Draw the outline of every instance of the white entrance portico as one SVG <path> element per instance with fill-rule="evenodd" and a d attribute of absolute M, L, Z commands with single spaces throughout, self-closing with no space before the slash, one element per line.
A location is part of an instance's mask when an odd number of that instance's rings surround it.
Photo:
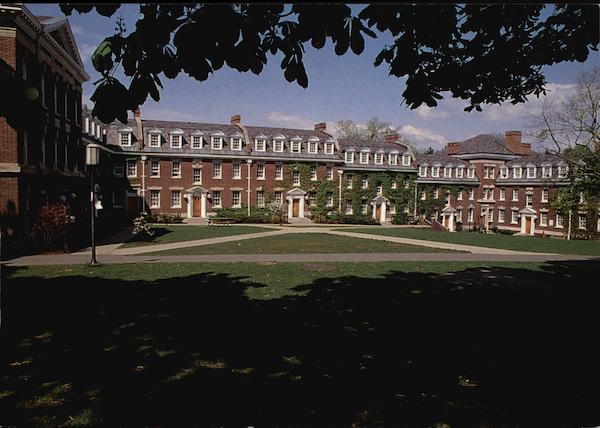
<path fill-rule="evenodd" d="M 288 210 L 288 218 L 304 218 L 306 192 L 298 188 L 294 188 L 287 192 Z"/>
<path fill-rule="evenodd" d="M 380 195 L 371 200 L 371 205 L 373 208 L 372 213 L 373 211 L 372 218 L 382 223 L 386 221 L 387 206 L 389 202 L 389 199 L 381 195 Z"/>
<path fill-rule="evenodd" d="M 208 191 L 200 186 L 194 186 L 189 189 L 185 190 L 184 198 L 187 199 L 187 217 L 190 218 L 195 217 L 206 218 L 207 197 Z"/>
<path fill-rule="evenodd" d="M 443 225 L 448 231 L 453 232 L 455 231 L 455 214 L 456 210 L 452 207 L 449 205 L 445 205 L 447 206 L 442 209 L 442 223 Z"/>
<path fill-rule="evenodd" d="M 535 221 L 537 217 L 537 212 L 529 207 L 527 207 L 520 210 L 519 212 L 521 216 L 521 229 L 520 234 L 525 235 L 529 235 L 533 236 L 535 232 Z"/>

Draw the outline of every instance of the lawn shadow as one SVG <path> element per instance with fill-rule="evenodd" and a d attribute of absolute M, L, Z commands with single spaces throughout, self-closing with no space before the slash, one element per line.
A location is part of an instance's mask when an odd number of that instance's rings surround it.
<path fill-rule="evenodd" d="M 600 420 L 598 383 L 600 379 L 595 349 L 598 334 L 596 314 L 599 291 L 588 279 L 600 275 L 597 262 L 551 262 L 540 271 L 509 268 L 476 268 L 448 274 L 392 272 L 379 279 L 354 277 L 322 278 L 293 290 L 308 293 L 269 300 L 248 300 L 247 289 L 265 286 L 223 274 L 208 273 L 148 282 L 75 277 L 53 279 L 15 278 L 4 281 L 3 326 L 0 336 L 0 424 L 53 425 L 84 423 L 112 426 L 196 424 L 200 425 L 309 426 L 435 426 L 596 425 Z"/>

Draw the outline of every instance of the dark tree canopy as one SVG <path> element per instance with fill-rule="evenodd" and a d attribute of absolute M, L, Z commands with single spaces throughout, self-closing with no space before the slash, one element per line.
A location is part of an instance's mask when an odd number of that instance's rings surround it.
<path fill-rule="evenodd" d="M 403 97 L 407 106 L 413 109 L 424 103 L 430 107 L 436 106 L 444 91 L 471 103 L 465 110 L 480 109 L 482 104 L 505 102 L 517 103 L 526 101 L 527 96 L 545 93 L 542 66 L 565 61 L 585 61 L 591 50 L 596 50 L 599 43 L 599 19 L 597 5 L 554 4 L 547 18 L 541 18 L 542 4 L 525 5 L 487 4 L 445 5 L 375 4 L 366 6 L 356 15 L 346 4 L 294 4 L 286 7 L 276 4 L 142 4 L 135 29 L 128 34 L 118 27 L 116 34 L 105 39 L 92 56 L 94 68 L 103 75 L 92 98 L 95 103 L 93 114 L 104 121 L 125 120 L 128 111 L 145 102 L 149 94 L 154 100 L 159 101 L 160 77 L 176 78 L 182 71 L 202 82 L 225 65 L 237 70 L 259 74 L 267 63 L 269 55 L 283 54 L 281 65 L 285 79 L 306 88 L 309 81 L 303 62 L 304 47 L 309 43 L 320 50 L 329 39 L 337 55 L 344 55 L 350 50 L 358 56 L 364 51 L 365 36 L 377 38 L 378 34 L 389 33 L 395 38 L 392 44 L 384 46 L 374 60 L 374 65 L 388 64 L 390 75 L 407 78 Z M 121 5 L 103 5 L 61 4 L 62 11 L 69 16 L 74 11 L 85 14 L 93 9 L 105 16 L 112 16 Z M 131 80 L 128 89 L 112 75 L 119 65 Z"/>

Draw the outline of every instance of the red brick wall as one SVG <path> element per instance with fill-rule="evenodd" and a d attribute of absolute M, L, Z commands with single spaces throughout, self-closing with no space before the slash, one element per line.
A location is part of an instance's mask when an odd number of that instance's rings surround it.
<path fill-rule="evenodd" d="M 0 177 L 0 214 L 3 214 L 11 212 L 13 208 L 15 213 L 15 214 L 19 213 L 19 200 L 18 177 Z"/>
<path fill-rule="evenodd" d="M 18 161 L 17 140 L 17 135 L 15 129 L 8 125 L 4 118 L 0 118 L 0 163 L 15 163 Z M 16 39 L 12 37 L 0 36 L 0 57 L 6 61 L 16 72 L 17 55 L 16 50 Z"/>

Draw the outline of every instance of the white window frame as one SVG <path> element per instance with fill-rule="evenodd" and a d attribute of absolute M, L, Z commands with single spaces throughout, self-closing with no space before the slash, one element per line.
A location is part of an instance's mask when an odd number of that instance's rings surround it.
<path fill-rule="evenodd" d="M 462 201 L 463 199 L 463 191 L 459 191 L 457 195 L 457 201 Z"/>
<path fill-rule="evenodd" d="M 241 166 L 241 162 L 233 162 L 232 165 L 232 179 L 236 179 L 235 180 L 241 179 L 241 172 L 242 168 Z"/>
<path fill-rule="evenodd" d="M 389 154 L 388 157 L 388 164 L 393 166 L 397 165 L 398 155 L 396 154 Z M 404 156 L 403 159 L 404 161 Z"/>
<path fill-rule="evenodd" d="M 472 187 L 469 193 L 469 200 L 474 200 L 475 198 L 475 189 L 473 188 Z"/>
<path fill-rule="evenodd" d="M 240 137 L 232 137 L 231 140 L 231 149 L 235 151 L 239 151 L 242 150 L 242 138 Z"/>
<path fill-rule="evenodd" d="M 263 162 L 258 162 L 257 165 L 257 180 L 265 180 L 266 176 L 266 172 L 265 163 Z"/>
<path fill-rule="evenodd" d="M 567 178 L 568 174 L 568 169 L 569 171 L 568 165 L 559 165 L 558 168 L 558 178 Z"/>
<path fill-rule="evenodd" d="M 403 154 L 402 157 L 402 165 L 405 166 L 410 166 L 411 161 L 411 157 L 410 154 Z M 393 155 L 396 156 L 398 155 Z"/>
<path fill-rule="evenodd" d="M 504 201 L 506 198 L 506 189 L 502 188 L 500 188 L 499 191 L 499 199 L 500 201 Z"/>
<path fill-rule="evenodd" d="M 128 178 L 133 178 L 137 177 L 137 162 L 134 160 L 127 160 L 126 163 L 126 173 Z M 130 167 L 133 163 L 133 173 L 129 173 L 131 172 Z"/>
<path fill-rule="evenodd" d="M 352 204 L 350 200 L 347 200 L 346 203 L 345 210 L 345 214 L 348 215 L 353 215 L 353 211 Z"/>
<path fill-rule="evenodd" d="M 500 168 L 500 177 L 498 178 L 504 179 L 508 178 L 508 168 L 504 166 Z"/>
<path fill-rule="evenodd" d="M 452 167 L 450 166 L 445 166 L 444 169 L 444 177 L 447 178 L 451 178 L 452 176 Z"/>
<path fill-rule="evenodd" d="M 578 217 L 578 229 L 583 230 L 587 230 L 587 215 L 585 214 L 579 214 Z"/>
<path fill-rule="evenodd" d="M 368 208 L 369 206 L 367 202 L 365 201 L 362 202 L 361 211 L 363 215 L 367 215 L 368 213 Z"/>
<path fill-rule="evenodd" d="M 222 208 L 222 191 L 220 190 L 213 190 L 212 193 L 212 207 L 215 208 Z"/>
<path fill-rule="evenodd" d="M 308 144 L 308 153 L 313 154 L 319 153 L 318 152 L 318 142 L 314 141 L 309 141 Z"/>
<path fill-rule="evenodd" d="M 326 180 L 331 181 L 333 180 L 333 166 L 326 166 Z"/>
<path fill-rule="evenodd" d="M 149 147 L 160 147 L 161 145 L 161 134 L 157 133 L 149 133 Z"/>
<path fill-rule="evenodd" d="M 193 184 L 202 184 L 202 169 L 204 168 L 199 168 L 193 167 L 192 172 L 192 180 Z M 199 173 L 199 180 L 195 180 L 195 174 L 197 170 Z"/>
<path fill-rule="evenodd" d="M 274 197 L 275 201 L 279 204 L 282 204 L 283 202 L 283 192 L 281 191 L 275 191 L 274 193 Z"/>
<path fill-rule="evenodd" d="M 132 133 L 130 132 L 119 132 L 119 138 L 120 146 L 123 147 L 131 147 L 132 145 Z M 124 137 L 126 137 L 126 140 L 124 140 Z"/>
<path fill-rule="evenodd" d="M 181 178 L 182 173 L 181 168 L 182 170 L 182 165 L 181 161 L 177 160 L 172 160 L 171 165 L 171 178 Z M 176 169 L 179 172 L 177 173 L 176 174 Z M 177 163 L 177 169 L 175 167 Z"/>
<path fill-rule="evenodd" d="M 292 171 L 292 185 L 295 186 L 299 186 L 301 185 L 300 176 L 300 172 L 298 171 Z"/>
<path fill-rule="evenodd" d="M 540 212 L 540 215 L 539 226 L 546 227 L 548 226 L 548 213 L 546 212 Z"/>
<path fill-rule="evenodd" d="M 526 197 L 525 206 L 528 207 L 532 207 L 533 203 L 533 194 L 529 193 L 525 195 L 527 196 Z"/>
<path fill-rule="evenodd" d="M 241 191 L 239 190 L 232 190 L 232 208 L 241 208 Z M 237 202 L 236 201 L 237 198 Z"/>
<path fill-rule="evenodd" d="M 275 180 L 282 180 L 284 179 L 284 175 L 283 164 L 279 163 L 276 163 L 275 166 Z"/>
<path fill-rule="evenodd" d="M 171 190 L 171 208 L 181 208 L 181 190 Z M 174 201 L 174 197 L 177 193 L 178 195 L 178 197 L 175 204 L 173 203 Z"/>
<path fill-rule="evenodd" d="M 354 151 L 346 151 L 345 154 L 345 162 L 348 163 L 354 163 Z"/>
<path fill-rule="evenodd" d="M 213 161 L 212 164 L 213 169 L 212 178 L 215 179 L 222 179 L 222 165 L 221 161 Z M 218 168 L 215 167 L 218 166 Z M 217 173 L 218 171 L 218 175 Z"/>
<path fill-rule="evenodd" d="M 470 167 L 468 168 L 467 169 L 467 178 L 475 178 L 475 168 Z"/>
<path fill-rule="evenodd" d="M 265 194 L 263 190 L 258 190 L 260 191 L 256 191 L 257 201 L 257 206 L 260 207 L 264 207 L 265 205 Z"/>
<path fill-rule="evenodd" d="M 505 223 L 505 209 L 498 209 L 498 222 L 501 223 Z"/>
<path fill-rule="evenodd" d="M 293 153 L 301 153 L 301 141 L 295 140 L 297 141 L 291 141 L 290 148 L 290 152 Z"/>
<path fill-rule="evenodd" d="M 150 208 L 160 208 L 160 190 L 154 189 L 150 189 Z M 156 200 L 157 202 L 155 204 L 155 200 L 154 195 L 156 195 Z"/>
<path fill-rule="evenodd" d="M 182 148 L 182 135 L 180 134 L 171 134 L 170 137 L 170 147 L 173 148 Z"/>
<path fill-rule="evenodd" d="M 552 176 L 552 166 L 550 165 L 542 165 L 542 178 L 551 178 Z"/>
<path fill-rule="evenodd" d="M 528 165 L 527 168 L 527 178 L 536 178 L 537 173 L 537 169 L 535 165 Z"/>
<path fill-rule="evenodd" d="M 564 228 L 563 222 L 564 224 L 564 219 L 562 215 L 557 213 L 555 216 L 555 228 Z"/>
<path fill-rule="evenodd" d="M 277 139 L 273 140 L 273 151 L 276 152 L 283 152 L 284 150 L 284 141 L 280 139 Z"/>
<path fill-rule="evenodd" d="M 196 149 L 202 149 L 203 145 L 203 137 L 200 135 L 192 135 L 191 137 L 192 149 L 198 150 Z"/>
<path fill-rule="evenodd" d="M 541 202 L 547 203 L 549 198 L 549 189 L 541 189 L 540 203 Z"/>
<path fill-rule="evenodd" d="M 223 137 L 218 136 L 216 136 L 211 137 L 211 149 L 214 150 L 222 150 L 223 146 Z"/>
<path fill-rule="evenodd" d="M 378 185 L 376 188 L 376 192 L 377 196 L 383 195 L 383 187 L 382 185 Z"/>
<path fill-rule="evenodd" d="M 419 176 L 421 177 L 425 177 L 427 176 L 427 172 L 428 166 L 424 165 L 426 166 L 419 166 Z"/>
<path fill-rule="evenodd" d="M 513 188 L 512 201 L 519 201 L 519 189 L 517 188 Z M 516 199 L 515 197 L 516 195 Z"/>
<path fill-rule="evenodd" d="M 518 210 L 516 209 L 512 209 L 511 212 L 511 224 L 518 224 Z"/>
<path fill-rule="evenodd" d="M 256 139 L 255 142 L 255 151 L 260 152 L 265 152 L 266 150 L 266 140 L 264 139 Z"/>
<path fill-rule="evenodd" d="M 367 178 L 363 178 L 361 181 L 361 189 L 368 189 L 369 187 L 369 182 Z"/>
<path fill-rule="evenodd" d="M 311 181 L 317 181 L 317 167 L 315 166 L 311 166 L 310 169 L 310 177 Z"/>
<path fill-rule="evenodd" d="M 363 164 L 368 164 L 369 162 L 369 152 L 360 152 L 360 163 Z"/>
<path fill-rule="evenodd" d="M 348 189 L 352 189 L 353 187 L 353 176 L 354 175 L 350 174 L 346 176 L 346 188 Z"/>
<path fill-rule="evenodd" d="M 513 179 L 520 179 L 522 176 L 522 167 L 518 166 L 513 166 Z"/>
<path fill-rule="evenodd" d="M 333 143 L 324 143 L 324 150 L 325 154 L 334 154 L 334 147 Z"/>
<path fill-rule="evenodd" d="M 327 197 L 326 202 L 326 206 L 329 207 L 333 207 L 334 203 L 334 197 L 332 192 L 328 192 L 326 196 Z"/>
<path fill-rule="evenodd" d="M 397 183 L 394 179 L 391 183 L 390 187 L 392 188 L 390 189 L 397 189 Z"/>
<path fill-rule="evenodd" d="M 159 178 L 160 176 L 160 160 L 151 160 L 150 163 L 150 177 L 153 178 Z M 154 166 L 155 162 L 157 166 L 155 170 Z M 154 172 L 155 171 L 158 173 L 154 174 Z"/>
<path fill-rule="evenodd" d="M 438 178 L 439 176 L 439 174 L 440 166 L 435 166 L 435 164 L 432 168 L 432 177 Z"/>
<path fill-rule="evenodd" d="M 420 200 L 425 200 L 427 199 L 427 195 L 426 191 L 422 190 L 421 189 L 420 196 Z"/>
<path fill-rule="evenodd" d="M 375 153 L 374 156 L 374 163 L 378 165 L 382 165 L 383 163 L 383 153 Z"/>

